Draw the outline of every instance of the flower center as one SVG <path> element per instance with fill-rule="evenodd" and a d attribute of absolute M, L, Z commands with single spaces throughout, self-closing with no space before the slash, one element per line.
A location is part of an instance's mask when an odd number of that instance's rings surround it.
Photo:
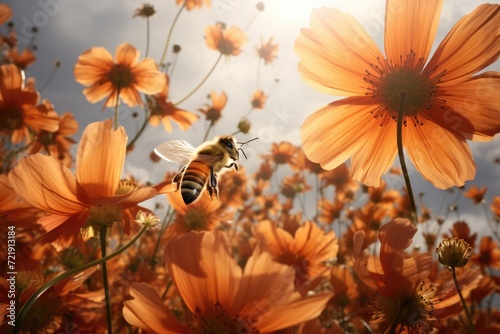
<path fill-rule="evenodd" d="M 416 59 L 416 54 L 412 51 L 404 58 L 402 55 L 397 62 L 386 59 L 384 60 L 378 59 L 378 64 L 370 64 L 371 68 L 365 71 L 364 81 L 369 84 L 366 95 L 375 98 L 380 105 L 382 107 L 373 113 L 375 118 L 381 118 L 381 126 L 387 119 L 391 118 L 396 122 L 398 113 L 401 107 L 405 117 L 403 125 L 407 126 L 407 120 L 410 119 L 415 126 L 423 124 L 423 118 L 428 119 L 432 117 L 432 110 L 436 107 L 441 107 L 447 101 L 437 98 L 438 85 L 446 71 L 443 71 L 431 78 L 431 73 L 427 71 L 422 71 L 424 58 Z"/>
<path fill-rule="evenodd" d="M 134 81 L 134 77 L 129 66 L 122 64 L 115 64 L 111 69 L 108 74 L 108 78 L 114 87 L 119 88 L 129 87 Z"/>
<path fill-rule="evenodd" d="M 211 314 L 202 314 L 198 308 L 193 315 L 194 320 L 190 326 L 194 333 L 199 334 L 205 333 L 220 334 L 235 333 L 256 334 L 260 331 L 251 324 L 254 321 L 241 318 L 239 315 L 231 316 L 219 302 L 215 302 Z"/>
<path fill-rule="evenodd" d="M 0 112 L 0 132 L 3 132 L 9 134 L 13 131 L 17 129 L 22 125 L 23 121 L 23 113 L 22 109 L 19 109 L 15 107 L 8 107 Z"/>

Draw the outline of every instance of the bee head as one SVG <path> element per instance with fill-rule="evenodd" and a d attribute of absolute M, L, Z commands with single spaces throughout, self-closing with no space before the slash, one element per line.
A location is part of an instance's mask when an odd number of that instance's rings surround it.
<path fill-rule="evenodd" d="M 235 160 L 235 161 L 239 159 L 239 154 L 238 149 L 240 149 L 236 147 L 236 141 L 233 136 L 227 135 L 219 137 L 218 141 L 220 145 L 226 149 L 231 159 Z"/>

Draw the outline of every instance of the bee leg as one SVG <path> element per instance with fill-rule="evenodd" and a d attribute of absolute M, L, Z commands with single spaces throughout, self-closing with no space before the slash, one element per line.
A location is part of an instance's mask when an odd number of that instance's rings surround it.
<path fill-rule="evenodd" d="M 176 187 L 175 192 L 179 190 L 180 186 L 180 181 L 181 183 L 182 176 L 184 173 L 187 167 L 187 165 L 183 167 L 180 172 L 176 174 L 172 180 L 172 183 L 175 184 Z"/>
<path fill-rule="evenodd" d="M 236 172 L 239 173 L 239 167 L 237 163 L 235 162 L 234 162 L 229 165 L 224 167 L 229 168 L 233 167 Z"/>
<path fill-rule="evenodd" d="M 219 197 L 218 196 L 219 192 L 218 187 L 218 183 L 217 178 L 214 172 L 212 166 L 210 169 L 210 174 L 209 181 L 207 185 L 207 190 L 212 200 L 218 200 Z"/>

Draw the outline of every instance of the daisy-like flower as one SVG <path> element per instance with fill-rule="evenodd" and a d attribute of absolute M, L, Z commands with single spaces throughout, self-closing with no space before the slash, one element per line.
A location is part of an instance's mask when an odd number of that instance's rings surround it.
<path fill-rule="evenodd" d="M 193 9 L 200 8 L 202 8 L 204 4 L 207 8 L 210 8 L 211 6 L 211 0 L 176 0 L 176 4 L 179 5 L 183 5 L 184 3 L 185 8 L 189 11 Z"/>
<path fill-rule="evenodd" d="M 127 43 L 121 43 L 116 49 L 114 60 L 112 56 L 104 47 L 94 47 L 80 55 L 74 69 L 74 73 L 76 81 L 85 86 L 89 86 L 82 91 L 89 102 L 94 103 L 106 98 L 104 107 L 114 107 L 117 103 L 117 94 L 130 108 L 139 105 L 143 105 L 139 92 L 150 95 L 159 93 L 163 90 L 166 83 L 165 75 L 158 70 L 155 61 L 149 57 L 138 61 L 141 53 L 131 45 Z"/>
<path fill-rule="evenodd" d="M 257 238 L 265 243 L 273 257 L 277 262 L 293 266 L 295 269 L 295 284 L 297 288 L 318 276 L 324 276 L 328 274 L 327 266 L 325 264 L 326 261 L 332 259 L 337 255 L 338 247 L 338 241 L 333 230 L 327 233 L 320 228 L 313 222 L 307 221 L 296 230 L 294 236 L 286 231 L 278 227 L 269 220 L 264 220 L 256 226 L 255 231 Z"/>
<path fill-rule="evenodd" d="M 491 267 L 496 269 L 500 269 L 500 249 L 498 244 L 489 236 L 484 236 L 481 240 L 481 242 L 479 247 L 479 251 L 471 257 L 471 262 L 479 265 L 482 267 Z"/>
<path fill-rule="evenodd" d="M 468 261 L 472 254 L 472 249 L 466 241 L 462 239 L 454 238 L 449 237 L 440 242 L 440 243 L 436 249 L 436 253 L 438 254 L 438 258 L 440 263 L 448 267 L 462 267 L 466 265 Z"/>
<path fill-rule="evenodd" d="M 489 141 L 500 131 L 500 95 L 496 93 L 500 88 L 500 74 L 496 72 L 477 73 L 497 60 L 500 54 L 500 41 L 498 37 L 500 24 L 500 5 L 484 4 L 459 20 L 437 48 L 432 58 L 428 59 L 436 33 L 443 0 L 431 1 L 410 1 L 388 0 L 386 5 L 384 55 L 369 35 L 353 17 L 334 9 L 324 7 L 314 10 L 311 17 L 311 28 L 303 29 L 295 44 L 295 52 L 300 57 L 299 70 L 306 83 L 323 92 L 348 97 L 331 103 L 308 117 L 300 130 L 305 152 L 312 161 L 320 163 L 326 169 L 333 169 L 350 158 L 353 178 L 371 186 L 379 186 L 383 174 L 393 165 L 397 152 L 397 117 L 400 112 L 403 118 L 402 140 L 409 157 L 421 175 L 439 189 L 460 186 L 475 176 L 475 164 L 466 140 Z"/>
<path fill-rule="evenodd" d="M 25 49 L 20 53 L 17 47 L 10 49 L 6 54 L 6 56 L 9 61 L 9 62 L 14 64 L 19 68 L 23 70 L 24 70 L 31 64 L 35 62 L 36 58 L 36 57 L 32 50 L 31 50 L 27 48 Z"/>
<path fill-rule="evenodd" d="M 163 89 L 162 92 L 148 99 L 148 103 L 150 108 L 151 114 L 149 121 L 150 125 L 156 126 L 161 122 L 167 132 L 172 132 L 172 122 L 176 123 L 180 129 L 184 131 L 190 128 L 199 118 L 196 114 L 176 107 L 175 104 L 168 100 L 169 90 L 169 79 L 167 75 L 166 80 L 166 84 Z"/>
<path fill-rule="evenodd" d="M 127 136 L 123 127 L 113 130 L 111 120 L 89 124 L 84 131 L 78 148 L 76 160 L 76 175 L 72 174 L 70 170 L 52 157 L 39 154 L 32 155 L 22 159 L 18 165 L 9 173 L 9 180 L 16 193 L 30 205 L 49 214 L 36 221 L 45 229 L 46 233 L 40 241 L 52 241 L 62 235 L 67 236 L 75 235 L 83 228 L 88 231 L 97 230 L 103 227 L 107 227 L 116 222 L 124 222 L 124 228 L 127 233 L 139 227 L 134 221 L 138 209 L 147 210 L 138 206 L 137 204 L 155 196 L 168 181 L 162 183 L 154 187 L 147 187 L 141 188 L 129 182 L 120 179 L 125 160 Z"/>
<path fill-rule="evenodd" d="M 130 291 L 134 299 L 125 302 L 123 312 L 125 318 L 130 324 L 150 332 L 163 333 L 270 333 L 318 317 L 332 294 L 318 294 L 305 297 L 294 291 L 293 276 L 293 268 L 273 261 L 270 254 L 257 247 L 242 270 L 231 255 L 229 243 L 221 234 L 209 232 L 191 232 L 170 242 L 165 250 L 165 260 L 173 281 L 189 312 L 184 317 L 186 323 L 180 323 L 171 310 L 167 309 L 156 291 L 144 283 L 132 283 Z"/>
<path fill-rule="evenodd" d="M 14 64 L 0 66 L 0 133 L 6 136 L 10 136 L 10 140 L 15 144 L 19 144 L 24 140 L 30 140 L 31 136 L 31 132 L 38 133 L 42 130 L 52 132 L 58 131 L 59 119 L 51 104 L 48 100 L 44 100 L 39 104 L 39 93 L 31 87 L 25 87 L 24 73 Z"/>
<path fill-rule="evenodd" d="M 484 203 L 485 199 L 485 195 L 487 191 L 487 187 L 485 186 L 480 188 L 476 185 L 472 185 L 469 189 L 469 190 L 463 193 L 464 196 L 472 200 L 473 204 L 479 204 Z"/>
<path fill-rule="evenodd" d="M 59 119 L 59 128 L 56 132 L 40 131 L 30 149 L 29 153 L 34 154 L 44 150 L 50 155 L 59 160 L 65 165 L 69 167 L 72 163 L 72 156 L 69 152 L 70 146 L 76 142 L 68 136 L 75 134 L 78 130 L 78 124 L 72 113 L 66 112 Z"/>
<path fill-rule="evenodd" d="M 261 43 L 259 47 L 256 47 L 256 50 L 259 57 L 260 58 L 264 60 L 264 64 L 269 65 L 267 64 L 272 64 L 272 62 L 277 58 L 276 54 L 279 48 L 278 44 L 273 44 L 273 40 L 272 36 L 265 44 L 263 41 L 261 36 Z"/>
<path fill-rule="evenodd" d="M 259 89 L 258 89 L 253 93 L 251 103 L 253 109 L 263 109 L 265 105 L 267 98 L 267 97 L 263 91 Z"/>
<path fill-rule="evenodd" d="M 232 26 L 226 29 L 223 23 L 218 22 L 213 26 L 208 26 L 205 30 L 205 39 L 207 46 L 211 49 L 218 51 L 222 54 L 228 56 L 232 55 L 235 56 L 241 54 L 241 48 L 248 40 L 244 32 L 240 30 L 237 26 Z"/>
<path fill-rule="evenodd" d="M 11 18 L 12 14 L 12 10 L 7 4 L 3 3 L 1 4 L 0 5 L 0 24 L 2 24 L 6 22 Z"/>
<path fill-rule="evenodd" d="M 202 108 L 198 110 L 206 116 L 206 120 L 212 123 L 216 123 L 222 116 L 222 112 L 226 105 L 228 99 L 227 95 L 224 91 L 218 94 L 214 91 L 212 91 L 209 96 L 211 100 L 211 105 L 206 105 Z"/>
<path fill-rule="evenodd" d="M 134 11 L 133 18 L 138 17 L 148 18 L 154 15 L 155 15 L 156 11 L 153 5 L 151 4 L 144 3 L 140 8 L 138 8 Z"/>
<path fill-rule="evenodd" d="M 432 270 L 432 259 L 429 253 L 418 254 L 411 256 L 406 253 L 405 249 L 410 246 L 413 237 L 418 229 L 407 219 L 398 218 L 382 226 L 379 230 L 378 235 L 380 242 L 380 256 L 369 255 L 363 251 L 365 234 L 363 230 L 355 233 L 353 258 L 354 268 L 360 280 L 375 292 L 375 297 L 372 303 L 373 314 L 371 324 L 383 332 L 401 332 L 405 330 L 409 333 L 427 333 L 438 325 L 439 320 L 461 312 L 462 310 L 459 298 L 453 289 L 429 285 L 425 280 Z M 467 297 L 476 286 L 481 278 L 478 268 L 466 272 L 457 280 L 462 287 L 462 293 Z"/>
<path fill-rule="evenodd" d="M 490 203 L 490 208 L 492 212 L 495 216 L 496 221 L 500 221 L 500 196 L 495 196 L 492 200 L 491 205 Z"/>

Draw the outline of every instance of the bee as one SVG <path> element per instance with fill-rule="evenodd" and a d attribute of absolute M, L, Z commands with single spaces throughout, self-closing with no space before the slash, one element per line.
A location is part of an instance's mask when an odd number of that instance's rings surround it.
<path fill-rule="evenodd" d="M 172 181 L 176 186 L 176 192 L 180 188 L 182 197 L 185 204 L 188 205 L 196 201 L 205 188 L 212 200 L 218 199 L 219 192 L 218 185 L 218 178 L 224 172 L 232 168 L 239 173 L 239 167 L 236 161 L 239 160 L 239 150 L 247 158 L 241 146 L 259 138 L 254 138 L 245 142 L 238 142 L 232 135 L 223 135 L 214 138 L 212 141 L 205 142 L 196 148 L 185 140 L 173 140 L 165 142 L 157 146 L 154 150 L 157 155 L 165 160 L 176 163 L 183 166 L 179 173 L 174 177 Z"/>

